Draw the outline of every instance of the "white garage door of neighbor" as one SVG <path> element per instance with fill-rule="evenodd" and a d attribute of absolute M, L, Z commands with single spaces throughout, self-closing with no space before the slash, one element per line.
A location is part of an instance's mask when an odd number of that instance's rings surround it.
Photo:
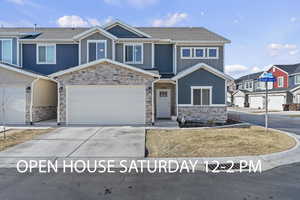
<path fill-rule="evenodd" d="M 255 108 L 259 109 L 258 108 L 262 109 L 263 107 L 263 97 L 257 96 L 251 96 L 253 97 L 249 97 L 249 104 L 250 108 Z"/>
<path fill-rule="evenodd" d="M 283 106 L 281 105 L 285 104 L 285 97 L 283 96 L 269 96 L 268 106 L 269 110 L 283 110 Z"/>
<path fill-rule="evenodd" d="M 240 107 L 244 107 L 244 103 L 245 99 L 244 97 L 236 97 L 234 98 L 235 102 L 234 102 L 236 106 Z"/>
<path fill-rule="evenodd" d="M 25 122 L 25 107 L 26 103 L 25 88 L 24 86 L 0 86 L 0 123 L 4 122 L 10 124 L 24 124 Z"/>
<path fill-rule="evenodd" d="M 67 86 L 67 108 L 66 119 L 68 124 L 98 124 L 107 125 L 130 124 L 145 124 L 145 86 Z"/>

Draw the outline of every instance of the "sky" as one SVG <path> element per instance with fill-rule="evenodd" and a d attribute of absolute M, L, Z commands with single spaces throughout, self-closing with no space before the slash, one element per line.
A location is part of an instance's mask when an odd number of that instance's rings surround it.
<path fill-rule="evenodd" d="M 227 44 L 225 50 L 225 72 L 235 77 L 267 69 L 271 64 L 287 64 L 300 63 L 300 0 L 213 0 L 209 1 L 205 0 L 75 0 L 0 0 L 0 26 L 9 27 L 13 26 L 32 27 L 34 23 L 39 27 L 75 27 L 102 25 L 114 19 L 119 19 L 128 24 L 135 26 L 163 26 L 167 27 L 182 26 L 199 26 L 204 27 L 223 36 L 231 41 L 231 44 Z"/>

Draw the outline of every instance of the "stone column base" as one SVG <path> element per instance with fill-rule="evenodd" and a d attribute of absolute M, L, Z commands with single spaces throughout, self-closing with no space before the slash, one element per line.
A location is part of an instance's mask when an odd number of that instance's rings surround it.
<path fill-rule="evenodd" d="M 32 109 L 32 122 L 37 122 L 46 120 L 55 119 L 57 115 L 57 107 L 55 106 L 34 106 Z"/>

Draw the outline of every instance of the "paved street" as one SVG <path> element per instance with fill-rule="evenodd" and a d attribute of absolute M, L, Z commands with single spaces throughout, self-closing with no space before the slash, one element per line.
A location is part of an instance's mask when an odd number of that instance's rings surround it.
<path fill-rule="evenodd" d="M 198 172 L 195 174 L 126 174 L 72 174 L 68 173 L 48 174 L 32 174 L 28 175 L 16 174 L 15 169 L 0 169 L 0 199 L 24 200 L 38 200 L 42 199 L 47 200 L 58 199 L 82 200 L 97 199 L 130 200 L 139 200 L 143 199 L 150 200 L 173 199 L 180 200 L 198 199 L 205 200 L 218 200 L 222 199 L 239 200 L 268 200 L 272 199 L 276 200 L 295 199 L 299 199 L 300 193 L 300 164 L 293 164 L 293 165 L 276 168 L 266 172 L 254 174 L 214 174 L 202 172 Z"/>
<path fill-rule="evenodd" d="M 291 117 L 286 115 L 274 114 L 270 114 L 269 117 L 269 127 L 272 128 L 278 129 L 289 132 L 294 133 L 300 136 L 300 117 Z M 259 114 L 251 114 L 242 112 L 230 111 L 229 112 L 230 115 L 233 115 L 242 121 L 264 126 L 265 122 L 265 117 L 263 114 L 257 115 Z"/>

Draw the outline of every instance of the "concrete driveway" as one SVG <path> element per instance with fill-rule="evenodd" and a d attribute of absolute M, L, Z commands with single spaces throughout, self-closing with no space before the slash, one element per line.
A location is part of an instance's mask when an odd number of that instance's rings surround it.
<path fill-rule="evenodd" d="M 38 137 L 33 140 L 17 145 L 4 151 L 0 152 L 0 159 L 9 158 L 37 158 L 35 157 L 44 158 L 76 158 L 80 157 L 84 158 L 101 157 L 136 157 L 134 158 L 144 157 L 145 151 L 145 128 L 141 127 L 68 127 L 64 127 Z"/>

